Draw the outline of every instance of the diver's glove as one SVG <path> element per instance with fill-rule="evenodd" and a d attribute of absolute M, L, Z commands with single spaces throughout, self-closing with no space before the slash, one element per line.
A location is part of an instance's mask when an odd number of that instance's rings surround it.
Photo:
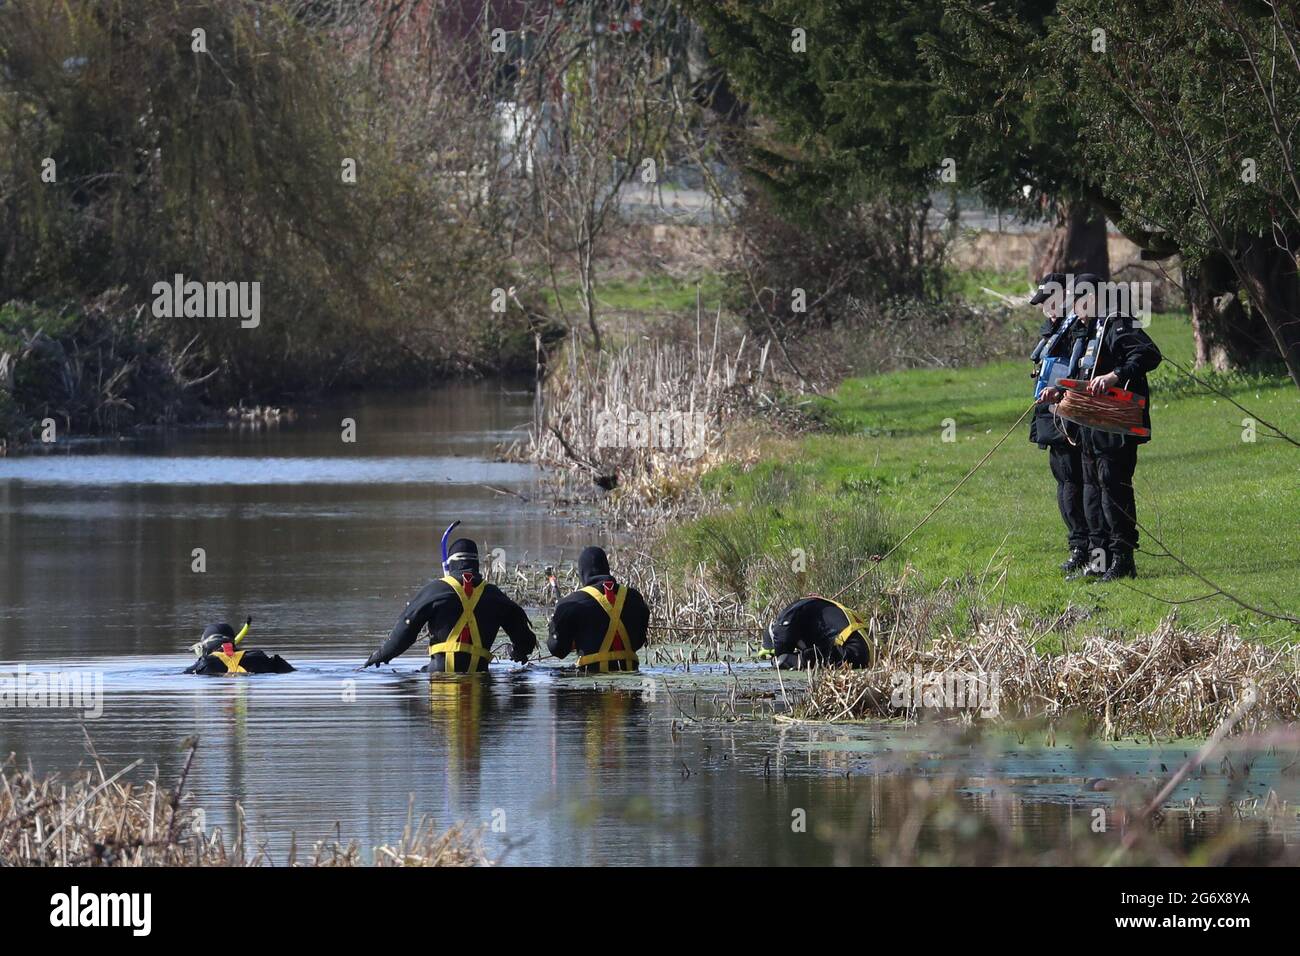
<path fill-rule="evenodd" d="M 380 666 L 388 662 L 382 653 L 382 652 L 378 650 L 371 654 L 363 666 L 363 669 L 372 666 Z"/>
<path fill-rule="evenodd" d="M 756 659 L 760 661 L 770 660 L 774 655 L 774 650 L 771 648 L 762 648 L 758 654 Z"/>

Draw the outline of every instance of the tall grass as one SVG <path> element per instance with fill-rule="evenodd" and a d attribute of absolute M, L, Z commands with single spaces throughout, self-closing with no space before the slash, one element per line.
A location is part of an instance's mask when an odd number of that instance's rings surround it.
<path fill-rule="evenodd" d="M 1183 737 L 1205 736 L 1242 708 L 1233 732 L 1251 732 L 1300 721 L 1300 648 L 1288 645 L 1279 648 L 1244 639 L 1237 628 L 1225 624 L 1202 628 L 1181 627 L 1172 614 L 1153 631 L 1127 640 L 1087 633 L 1066 638 L 1060 653 L 1043 639 L 1071 613 L 1068 607 L 1056 621 L 1038 621 L 1019 608 L 990 608 L 974 612 L 962 632 L 948 625 L 936 636 L 919 626 L 933 607 L 933 595 L 900 588 L 868 611 L 871 636 L 878 654 L 874 667 L 857 671 L 835 668 L 817 670 L 795 710 L 803 718 L 837 720 L 877 717 L 943 717 L 969 722 L 976 711 L 970 707 L 926 706 L 924 691 L 970 675 L 997 687 L 999 720 L 1042 719 L 1060 726 L 1078 720 L 1089 732 L 1109 738 L 1132 734 Z M 917 598 L 930 605 L 915 608 Z"/>
<path fill-rule="evenodd" d="M 748 477 L 749 506 L 742 509 L 716 508 L 690 524 L 672 531 L 662 544 L 670 563 L 679 570 L 698 573 L 711 587 L 748 608 L 759 620 L 767 620 L 795 598 L 811 593 L 835 594 L 847 586 L 844 602 L 871 602 L 879 592 L 873 575 L 857 581 L 873 557 L 888 550 L 893 534 L 872 488 L 845 481 L 830 494 L 816 489 L 794 463 L 782 463 L 757 469 Z"/>

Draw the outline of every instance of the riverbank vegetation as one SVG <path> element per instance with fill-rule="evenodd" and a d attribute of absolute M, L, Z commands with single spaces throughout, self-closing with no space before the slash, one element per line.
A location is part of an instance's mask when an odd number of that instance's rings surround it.
<path fill-rule="evenodd" d="M 1199 625 L 1225 619 L 1262 638 L 1295 637 L 1297 624 L 1254 613 L 1198 579 L 1195 569 L 1250 606 L 1287 618 L 1300 606 L 1300 543 L 1281 529 L 1300 504 L 1294 446 L 1269 434 L 1226 400 L 1231 397 L 1290 434 L 1300 434 L 1300 400 L 1284 376 L 1227 375 L 1211 382 L 1226 394 L 1208 392 L 1168 364 L 1152 375 L 1153 440 L 1141 448 L 1137 487 L 1139 518 L 1159 539 L 1144 538 L 1138 560 L 1142 576 L 1131 585 L 1101 589 L 1063 580 L 1056 569 L 1066 551 L 1044 452 L 1028 442 L 1023 424 L 949 502 L 880 567 L 869 563 L 921 519 L 991 448 L 1029 402 L 1024 363 L 1002 362 L 971 368 L 910 370 L 850 379 L 818 402 L 826 429 L 792 440 L 768 439 L 757 465 L 722 465 L 704 478 L 702 487 L 717 496 L 715 512 L 674 530 L 667 552 L 681 569 L 706 561 L 719 585 L 746 588 L 777 602 L 812 587 L 830 594 L 848 586 L 851 599 L 870 604 L 874 578 L 892 578 L 906 568 L 933 584 L 972 579 L 982 582 L 978 597 L 967 593 L 953 610 L 957 618 L 974 604 L 1020 605 L 1047 621 L 1074 607 L 1072 618 L 1092 631 L 1137 634 L 1152 630 L 1174 609 L 1185 622 Z M 864 535 L 854 547 L 832 541 L 822 517 L 865 508 L 883 514 L 888 535 Z M 1184 317 L 1156 316 L 1149 331 L 1165 353 L 1180 363 L 1190 361 L 1191 335 Z M 768 565 L 785 561 L 794 547 L 809 555 L 807 576 L 773 574 Z M 854 586 L 853 581 L 871 566 L 877 568 Z"/>
<path fill-rule="evenodd" d="M 891 601 L 872 611 L 871 628 L 881 655 L 872 669 L 818 669 L 794 709 L 800 718 L 835 721 L 871 718 L 935 718 L 968 721 L 978 716 L 1012 722 L 1030 720 L 1053 726 L 1077 725 L 1088 733 L 1109 739 L 1138 735 L 1153 738 L 1206 737 L 1241 709 L 1233 731 L 1244 732 L 1300 721 L 1300 655 L 1292 645 L 1278 647 L 1244 639 L 1238 628 L 1223 624 L 1194 629 L 1176 624 L 1172 615 L 1152 631 L 1124 641 L 1085 632 L 1064 640 L 1049 631 L 1055 622 L 1032 621 L 1023 609 L 994 606 L 970 614 L 967 635 L 928 636 L 910 607 L 897 601 L 898 589 L 890 592 Z"/>
<path fill-rule="evenodd" d="M 439 31 L 421 37 L 424 57 L 416 60 L 407 45 L 384 42 L 382 17 L 359 10 L 345 25 L 315 16 L 311 4 L 210 2 L 177 5 L 167 0 L 52 5 L 24 0 L 0 7 L 0 351 L 6 436 L 18 440 L 46 417 L 73 433 L 122 430 L 135 425 L 184 421 L 238 403 L 253 405 L 343 388 L 408 384 L 455 372 L 531 370 L 546 321 L 524 311 L 533 295 L 521 288 L 509 309 L 492 310 L 494 290 L 513 290 L 506 188 L 490 112 L 479 108 L 485 76 L 442 48 L 463 40 Z M 256 315 L 198 308 L 160 315 L 157 283 L 230 283 L 258 307 Z"/>
<path fill-rule="evenodd" d="M 490 864 L 482 846 L 481 833 L 458 825 L 444 831 L 424 821 L 411 820 L 396 843 L 365 849 L 358 842 L 323 841 L 304 848 L 291 847 L 284 859 L 276 859 L 247 832 L 242 810 L 236 805 L 238 824 L 230 834 L 210 826 L 185 785 L 199 746 L 197 737 L 183 741 L 184 765 L 173 787 L 161 782 L 156 772 L 142 784 L 134 774 L 142 760 L 110 773 L 90 748 L 94 766 L 68 776 L 43 776 L 17 767 L 12 754 L 0 766 L 0 866 L 92 866 L 115 867 L 168 866 L 469 866 Z"/>

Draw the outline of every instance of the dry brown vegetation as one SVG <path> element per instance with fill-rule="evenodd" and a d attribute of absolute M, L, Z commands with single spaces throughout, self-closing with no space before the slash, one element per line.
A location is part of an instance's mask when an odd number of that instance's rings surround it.
<path fill-rule="evenodd" d="M 1137 733 L 1165 736 L 1203 736 L 1217 727 L 1252 693 L 1254 701 L 1234 728 L 1238 732 L 1256 731 L 1278 723 L 1300 721 L 1300 649 L 1245 640 L 1235 627 L 1225 624 L 1197 630 L 1180 627 L 1172 614 L 1154 632 L 1126 640 L 1094 634 L 1067 638 L 1059 653 L 1042 647 L 1053 622 L 1034 622 L 1019 608 L 992 610 L 975 619 L 969 636 L 959 637 L 948 628 L 934 638 L 916 624 L 926 615 L 910 613 L 904 592 L 894 589 L 890 605 L 871 616 L 871 630 L 880 655 L 874 668 L 855 671 L 837 668 L 817 669 L 795 711 L 803 718 L 829 720 L 932 715 L 972 720 L 977 712 L 969 707 L 898 706 L 900 700 L 925 705 L 924 689 L 947 686 L 960 677 L 974 676 L 997 683 L 1000 719 L 1041 718 L 1053 723 L 1081 718 L 1090 731 L 1108 737 Z M 896 696 L 899 687 L 911 693 Z"/>
<path fill-rule="evenodd" d="M 606 516 L 626 526 L 664 520 L 697 503 L 697 480 L 708 468 L 744 452 L 725 440 L 735 423 L 757 419 L 772 427 L 798 430 L 815 424 L 785 399 L 787 382 L 775 368 L 769 344 L 729 332 L 719 312 L 707 317 L 698 306 L 694 323 L 664 334 L 630 336 L 624 345 L 599 351 L 585 349 L 574 337 L 539 393 L 527 443 L 504 451 L 508 457 L 528 458 L 566 477 L 565 494 L 590 499 L 600 488 L 614 493 L 601 499 Z"/>
<path fill-rule="evenodd" d="M 369 857 L 358 842 L 317 842 L 308 849 L 290 848 L 285 858 L 277 861 L 266 847 L 253 841 L 247 833 L 242 809 L 237 806 L 238 824 L 233 834 L 205 830 L 202 814 L 191 803 L 183 788 L 198 745 L 197 738 L 188 738 L 186 765 L 174 787 L 162 785 L 156 773 L 143 784 L 130 779 L 141 759 L 109 775 L 96 755 L 93 767 L 67 777 L 41 775 L 17 768 L 12 754 L 0 767 L 0 866 L 253 866 L 282 864 L 292 866 L 469 866 L 490 864 L 481 844 L 480 833 L 458 825 L 442 831 L 426 820 L 409 819 L 398 843 L 374 847 Z"/>

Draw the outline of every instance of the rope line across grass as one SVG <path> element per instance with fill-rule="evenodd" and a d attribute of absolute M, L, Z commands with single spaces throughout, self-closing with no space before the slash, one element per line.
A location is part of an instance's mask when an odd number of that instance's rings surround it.
<path fill-rule="evenodd" d="M 834 594 L 833 598 L 837 599 L 850 589 L 862 581 L 902 546 L 910 537 L 930 520 L 943 506 L 992 456 L 1005 441 L 1013 434 L 1023 421 L 1036 406 L 1038 402 L 1032 402 L 1020 415 L 1007 431 L 989 450 L 980 461 L 967 472 L 919 522 L 915 525 L 882 556 L 873 556 L 872 563 L 859 575 Z"/>

